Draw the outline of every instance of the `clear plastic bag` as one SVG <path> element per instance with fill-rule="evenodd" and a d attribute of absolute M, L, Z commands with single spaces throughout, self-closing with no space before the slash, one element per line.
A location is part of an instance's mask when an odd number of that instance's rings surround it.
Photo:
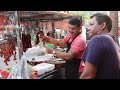
<path fill-rule="evenodd" d="M 46 51 L 44 47 L 42 47 L 36 46 L 38 47 L 33 47 L 28 49 L 25 54 L 26 54 L 27 57 L 39 56 L 47 54 L 46 53 Z"/>
<path fill-rule="evenodd" d="M 25 55 L 23 55 L 23 56 L 20 61 L 19 61 L 15 67 L 13 67 L 12 71 L 9 73 L 11 74 L 9 74 L 7 79 L 36 79 L 36 77 L 37 76 L 33 75 L 34 70 L 32 69 L 32 65 L 31 67 L 28 63 L 27 65 L 27 60 Z"/>

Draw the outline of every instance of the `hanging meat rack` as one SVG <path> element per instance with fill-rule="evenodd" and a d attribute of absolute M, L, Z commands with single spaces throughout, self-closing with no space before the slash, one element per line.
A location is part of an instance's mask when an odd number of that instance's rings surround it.
<path fill-rule="evenodd" d="M 12 14 L 16 15 L 15 16 L 16 24 L 17 40 L 17 44 L 19 53 L 19 60 L 20 60 L 22 56 L 22 52 L 23 53 L 21 49 L 22 49 L 21 46 L 22 48 L 21 41 L 21 37 L 20 33 L 21 35 L 20 25 L 20 21 L 22 20 L 26 21 L 25 20 L 31 21 L 35 21 L 48 22 L 58 21 L 66 19 L 69 19 L 73 17 L 74 16 L 70 15 L 67 11 L 67 13 L 63 11 L 62 12 L 60 11 L 0 11 L 0 16 L 2 16 L 2 15 L 6 17 L 8 17 Z M 4 54 L 8 56 L 5 57 L 12 56 L 10 55 L 15 53 L 16 55 L 16 52 L 12 53 L 14 52 L 9 53 L 10 50 L 8 50 L 4 51 L 8 54 Z M 4 40 L 0 40 L 0 44 L 5 43 L 6 43 L 6 40 L 2 41 Z M 7 65 L 7 61 L 9 61 L 9 59 L 8 57 L 6 61 L 6 59 L 4 60 Z M 16 58 L 14 54 L 15 60 Z M 0 49 L 2 50 L 2 48 Z M 15 49 L 14 47 L 13 49 Z M 0 52 L 2 53 L 4 52 Z"/>

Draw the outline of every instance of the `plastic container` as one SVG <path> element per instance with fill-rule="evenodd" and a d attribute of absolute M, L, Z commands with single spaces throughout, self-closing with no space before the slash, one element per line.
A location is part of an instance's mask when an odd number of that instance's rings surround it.
<path fill-rule="evenodd" d="M 2 70 L 1 75 L 3 78 L 7 78 L 10 73 L 10 72 L 3 71 Z"/>
<path fill-rule="evenodd" d="M 35 66 L 33 66 L 34 71 L 38 74 L 36 75 L 41 75 L 45 73 L 46 72 L 52 71 L 55 67 L 55 65 L 54 64 L 42 63 L 40 64 L 39 64 Z"/>
<path fill-rule="evenodd" d="M 46 46 L 44 47 L 48 48 L 51 47 L 49 48 L 54 48 L 54 44 L 50 44 L 48 43 L 44 45 Z"/>

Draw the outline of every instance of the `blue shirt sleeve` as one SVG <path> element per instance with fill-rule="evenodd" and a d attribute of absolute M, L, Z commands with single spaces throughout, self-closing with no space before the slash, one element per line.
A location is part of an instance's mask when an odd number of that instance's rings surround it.
<path fill-rule="evenodd" d="M 82 58 L 83 60 L 93 64 L 97 67 L 99 65 L 103 55 L 104 55 L 104 46 L 103 42 L 99 36 L 95 36 L 92 38 L 91 39 L 86 48 L 83 54 Z"/>

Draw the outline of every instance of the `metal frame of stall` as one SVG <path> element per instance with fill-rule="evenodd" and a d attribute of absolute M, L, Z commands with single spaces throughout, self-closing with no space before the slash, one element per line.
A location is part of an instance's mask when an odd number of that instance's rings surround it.
<path fill-rule="evenodd" d="M 17 44 L 18 50 L 19 60 L 20 60 L 23 54 L 23 53 L 22 49 L 23 51 L 22 46 L 21 33 L 22 30 L 20 26 L 20 20 L 21 16 L 20 15 L 21 11 L 8 11 L 7 13 L 7 11 L 2 14 L 5 14 L 14 13 L 15 17 L 16 24 L 15 22 L 16 28 L 17 40 Z M 64 68 L 60 69 L 57 69 L 47 73 L 37 78 L 40 78 L 38 79 L 44 78 L 45 79 L 55 78 L 59 79 L 62 75 L 63 77 L 62 73 L 64 70 Z M 49 21 L 53 20 L 60 21 L 58 20 L 69 19 L 73 16 L 68 16 L 70 17 L 61 18 L 57 19 L 59 18 L 51 19 L 42 19 L 43 20 L 51 20 Z M 41 18 L 37 17 L 40 19 L 41 20 Z M 52 72 L 52 77 L 51 75 Z M 1 13 L 0 12 L 0 14 L 1 14 Z"/>
<path fill-rule="evenodd" d="M 17 43 L 19 56 L 19 60 L 20 60 L 23 54 L 22 47 L 21 34 L 20 19 L 30 19 L 31 17 L 32 20 L 36 20 L 37 19 L 43 21 L 58 21 L 66 19 L 69 19 L 73 17 L 70 15 L 66 16 L 68 15 L 65 16 L 65 14 L 62 16 L 62 13 L 58 12 L 59 13 L 48 11 L 49 12 L 45 11 L 5 11 L 4 12 L 0 12 L 0 16 L 1 15 L 7 14 L 14 13 L 15 17 L 16 24 L 17 38 Z M 28 16 L 20 15 L 20 13 L 26 13 L 27 12 L 29 14 L 30 13 L 35 14 L 33 16 L 29 16 L 29 15 Z M 43 16 L 40 17 L 40 12 L 41 14 L 41 15 L 45 15 L 46 13 L 46 16 L 41 17 Z M 48 15 L 52 15 L 54 16 L 49 16 L 47 17 L 47 13 Z M 58 17 L 60 14 L 62 17 Z M 36 14 L 38 15 L 35 15 Z"/>

